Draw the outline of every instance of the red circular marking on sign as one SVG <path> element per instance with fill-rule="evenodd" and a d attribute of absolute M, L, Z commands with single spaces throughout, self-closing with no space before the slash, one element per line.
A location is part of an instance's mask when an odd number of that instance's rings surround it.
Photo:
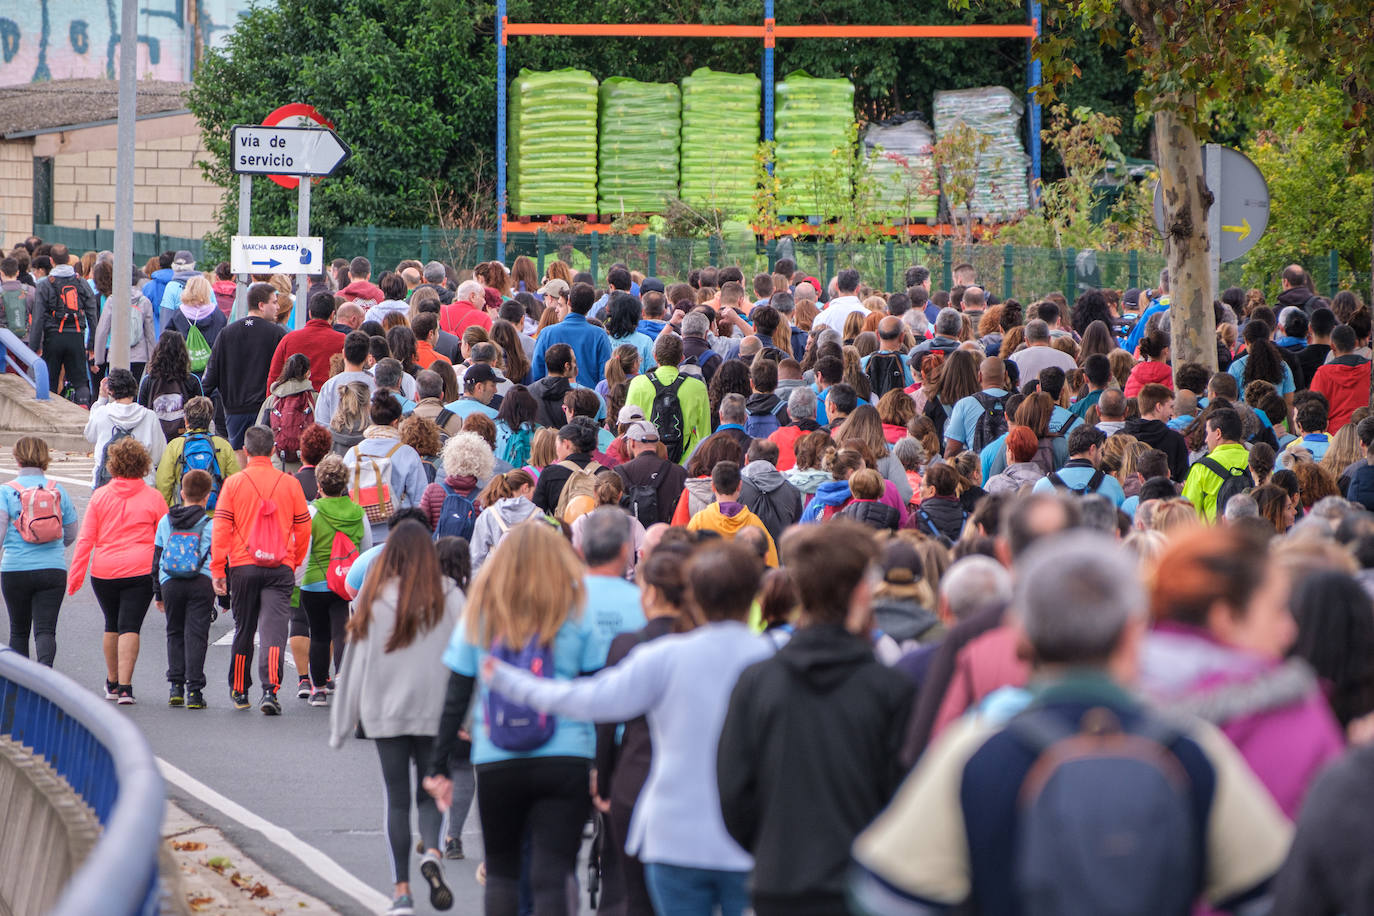
<path fill-rule="evenodd" d="M 302 119 L 332 129 L 336 126 L 312 106 L 302 103 L 291 103 L 277 108 L 264 118 L 262 125 L 269 127 L 277 126 L 290 119 Z M 298 187 L 300 178 L 296 176 L 267 175 L 270 180 L 285 188 L 294 189 Z"/>

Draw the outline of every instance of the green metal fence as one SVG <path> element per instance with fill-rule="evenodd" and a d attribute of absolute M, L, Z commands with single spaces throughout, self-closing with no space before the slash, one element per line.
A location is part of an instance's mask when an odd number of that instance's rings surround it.
<path fill-rule="evenodd" d="M 79 254 L 89 251 L 114 250 L 114 231 L 110 228 L 85 229 L 44 224 L 35 224 L 33 233 L 49 243 L 61 243 L 67 245 L 70 251 Z M 149 259 L 167 251 L 190 250 L 198 261 L 202 260 L 204 247 L 202 240 L 181 238 L 163 235 L 158 227 L 153 233 L 133 232 L 133 256 L 135 264 L 141 266 Z"/>

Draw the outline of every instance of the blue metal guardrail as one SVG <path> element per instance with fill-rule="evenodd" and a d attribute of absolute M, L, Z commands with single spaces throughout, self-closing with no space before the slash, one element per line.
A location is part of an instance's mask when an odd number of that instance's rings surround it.
<path fill-rule="evenodd" d="M 68 884 L 50 916 L 157 916 L 160 908 L 159 852 L 165 796 L 163 783 L 150 747 L 138 729 L 94 696 L 64 676 L 31 661 L 7 648 L 0 647 L 0 735 L 11 737 L 45 759 L 93 809 L 103 828 L 102 836 Z"/>
<path fill-rule="evenodd" d="M 35 390 L 35 398 L 39 400 L 50 399 L 48 370 L 46 363 L 12 332 L 5 328 L 0 328 L 0 371 L 13 371 L 27 381 Z"/>

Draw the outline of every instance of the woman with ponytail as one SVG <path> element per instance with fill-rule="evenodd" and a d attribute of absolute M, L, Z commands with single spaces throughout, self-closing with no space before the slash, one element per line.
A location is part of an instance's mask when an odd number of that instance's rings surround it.
<path fill-rule="evenodd" d="M 525 469 L 516 469 L 493 477 L 479 497 L 479 504 L 484 508 L 475 523 L 471 540 L 471 568 L 474 575 L 489 554 L 503 538 L 509 529 L 522 521 L 543 514 L 531 500 L 535 486 L 535 477 Z"/>

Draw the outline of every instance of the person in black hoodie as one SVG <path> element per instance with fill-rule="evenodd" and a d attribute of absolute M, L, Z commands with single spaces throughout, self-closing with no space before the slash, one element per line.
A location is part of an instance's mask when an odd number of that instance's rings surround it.
<path fill-rule="evenodd" d="M 226 326 L 215 339 L 202 379 L 205 395 L 214 398 L 224 411 L 227 437 L 236 450 L 242 450 L 244 434 L 255 422 L 267 395 L 270 365 L 277 345 L 288 331 L 274 322 L 276 290 L 269 283 L 254 283 L 247 292 L 247 313 L 245 317 Z"/>
<path fill-rule="evenodd" d="M 546 375 L 528 386 L 528 391 L 535 398 L 537 405 L 536 424 L 558 429 L 566 423 L 566 416 L 563 410 L 563 400 L 568 391 L 576 387 L 577 365 L 572 347 L 567 344 L 553 344 L 545 353 Z"/>
<path fill-rule="evenodd" d="M 1167 425 L 1174 415 L 1174 393 L 1162 384 L 1153 383 L 1143 386 L 1137 395 L 1139 417 L 1126 420 L 1123 432 L 1154 448 L 1164 452 L 1168 458 L 1170 477 L 1178 483 L 1186 480 L 1189 467 L 1189 450 L 1183 435 Z"/>
<path fill-rule="evenodd" d="M 803 599 L 796 633 L 774 657 L 745 668 L 732 694 L 718 747 L 717 776 L 723 821 L 731 836 L 755 857 L 751 899 L 758 916 L 846 914 L 844 890 L 852 840 L 886 806 L 904 775 L 897 755 L 912 705 L 913 687 L 907 679 L 875 660 L 868 635 L 873 624 L 867 575 L 877 552 L 872 533 L 864 526 L 842 519 L 794 529 L 783 540 L 782 554 Z"/>
<path fill-rule="evenodd" d="M 211 532 L 206 509 L 213 482 L 209 472 L 191 469 L 180 481 L 181 504 L 171 508 L 156 530 L 152 574 L 156 607 L 165 614 L 168 664 L 167 677 L 170 684 L 169 706 L 204 710 L 203 690 L 206 684 L 204 668 L 211 625 L 216 615 L 214 590 L 209 570 Z M 170 551 L 174 560 L 164 564 L 163 557 Z"/>
<path fill-rule="evenodd" d="M 780 428 L 791 424 L 786 402 L 776 394 L 778 379 L 778 365 L 773 360 L 764 359 L 756 361 L 751 369 L 751 386 L 754 392 L 746 398 L 745 405 L 748 415 L 745 425 L 746 432 L 753 438 L 767 438 Z"/>

